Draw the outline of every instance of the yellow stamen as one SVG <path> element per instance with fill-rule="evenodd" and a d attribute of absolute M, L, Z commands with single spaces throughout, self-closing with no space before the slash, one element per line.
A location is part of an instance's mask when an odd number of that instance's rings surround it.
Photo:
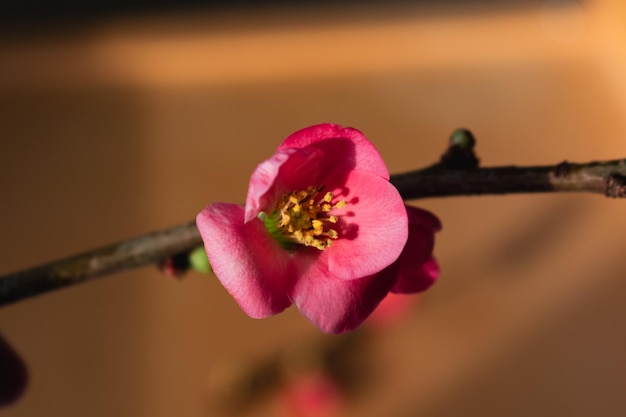
<path fill-rule="evenodd" d="M 334 205 L 332 202 L 335 196 L 332 192 L 327 192 L 321 196 L 322 187 L 310 186 L 305 190 L 294 191 L 285 195 L 277 201 L 276 209 L 274 213 L 275 222 L 275 235 L 281 240 L 301 244 L 323 250 L 329 248 L 334 240 L 339 238 L 339 232 L 326 226 L 330 224 L 336 224 L 340 219 L 335 215 L 327 215 L 331 210 L 344 208 L 348 202 L 344 200 L 337 201 Z"/>

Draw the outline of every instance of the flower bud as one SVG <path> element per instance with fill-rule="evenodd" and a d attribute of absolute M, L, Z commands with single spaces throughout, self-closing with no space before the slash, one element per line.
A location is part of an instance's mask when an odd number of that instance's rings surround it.
<path fill-rule="evenodd" d="M 211 273 L 212 269 L 210 264 L 204 246 L 198 246 L 189 253 L 188 259 L 190 267 L 195 270 L 201 273 Z"/>

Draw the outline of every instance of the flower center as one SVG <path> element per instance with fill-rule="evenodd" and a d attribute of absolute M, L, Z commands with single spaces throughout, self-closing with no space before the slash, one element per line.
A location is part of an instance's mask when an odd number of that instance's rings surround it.
<path fill-rule="evenodd" d="M 328 214 L 331 210 L 345 207 L 347 203 L 344 199 L 332 204 L 335 195 L 330 191 L 322 195 L 323 186 L 309 186 L 306 190 L 294 191 L 286 194 L 277 200 L 275 209 L 270 215 L 261 212 L 260 216 L 269 232 L 285 247 L 289 247 L 294 243 L 314 247 L 320 250 L 326 249 L 332 245 L 332 241 L 338 238 L 338 232 L 330 226 L 338 222 L 338 216 Z"/>

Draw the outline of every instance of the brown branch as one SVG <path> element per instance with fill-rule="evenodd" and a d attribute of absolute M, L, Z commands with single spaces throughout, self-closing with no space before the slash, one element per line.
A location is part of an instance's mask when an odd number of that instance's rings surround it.
<path fill-rule="evenodd" d="M 83 282 L 102 276 L 155 263 L 163 259 L 197 246 L 202 242 L 194 221 L 188 223 L 120 242 L 36 267 L 0 277 L 0 306 L 10 304 L 36 295 Z"/>
<path fill-rule="evenodd" d="M 626 198 L 626 160 L 617 160 L 577 164 L 564 162 L 554 166 L 517 167 L 513 166 L 464 170 L 448 169 L 439 164 L 427 169 L 392 175 L 391 181 L 399 190 L 404 199 L 414 199 L 432 197 L 518 193 L 559 192 L 586 192 L 599 193 L 609 197 Z"/>
<path fill-rule="evenodd" d="M 404 199 L 467 195 L 549 192 L 586 192 L 599 193 L 609 197 L 626 197 L 626 160 L 618 160 L 577 164 L 564 162 L 555 166 L 475 168 L 477 161 L 470 148 L 452 153 L 456 145 L 452 144 L 440 163 L 428 168 L 391 176 L 391 181 L 399 190 Z M 157 262 L 200 245 L 201 239 L 193 221 L 182 225 L 124 241 L 40 266 L 0 277 L 0 307 L 40 294 L 86 281 L 90 279 Z"/>

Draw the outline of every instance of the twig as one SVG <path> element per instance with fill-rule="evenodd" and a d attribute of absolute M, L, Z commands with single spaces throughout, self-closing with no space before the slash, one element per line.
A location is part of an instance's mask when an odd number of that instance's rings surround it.
<path fill-rule="evenodd" d="M 391 176 L 391 181 L 398 189 L 403 198 L 408 200 L 431 197 L 517 193 L 554 192 L 586 192 L 599 193 L 609 197 L 626 198 L 626 160 L 618 160 L 577 164 L 563 162 L 554 166 L 477 168 L 478 160 L 473 153 L 474 141 L 469 132 L 459 130 L 469 142 L 459 144 L 452 138 L 449 148 L 436 165 L 423 169 Z M 90 280 L 94 278 L 154 263 L 192 249 L 202 243 L 194 221 L 185 224 L 124 241 L 40 266 L 0 277 L 0 307 L 40 294 Z"/>
<path fill-rule="evenodd" d="M 437 165 L 427 169 L 409 172 L 392 176 L 391 181 L 399 190 L 404 199 L 413 199 L 450 196 L 518 193 L 559 192 L 586 192 L 599 193 L 609 197 L 626 198 L 626 159 L 575 164 L 566 162 L 553 166 L 519 167 L 511 166 L 486 168 L 471 170 L 450 170 Z"/>
<path fill-rule="evenodd" d="M 40 294 L 90 280 L 97 277 L 147 265 L 203 244 L 194 221 L 188 223 L 120 242 L 36 267 L 0 277 L 0 306 L 10 304 Z"/>

